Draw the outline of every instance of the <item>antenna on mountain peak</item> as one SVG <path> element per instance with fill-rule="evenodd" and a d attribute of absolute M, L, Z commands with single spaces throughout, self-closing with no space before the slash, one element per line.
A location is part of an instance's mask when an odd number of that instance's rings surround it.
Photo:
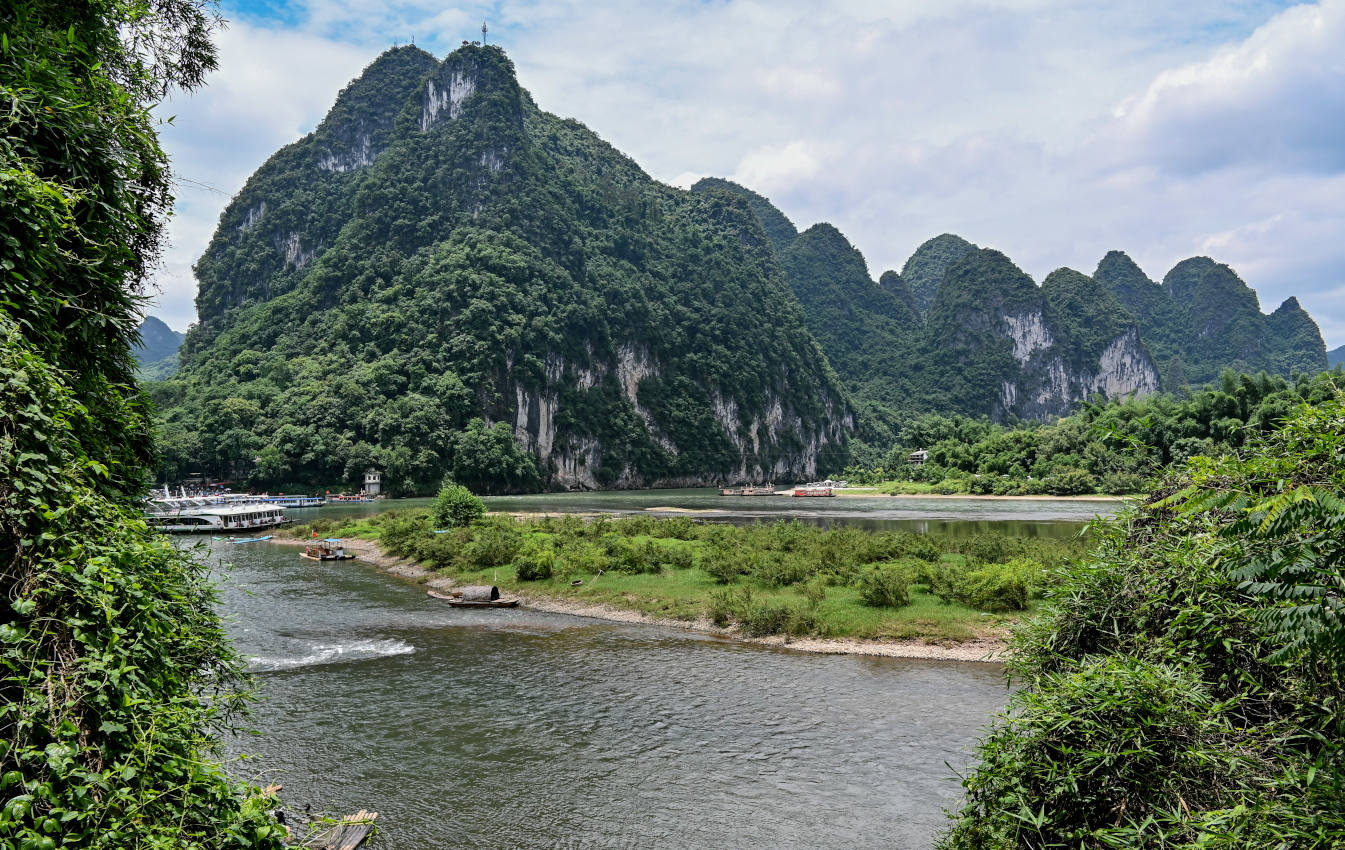
<path fill-rule="evenodd" d="M 482 36 L 482 43 L 483 45 L 487 43 L 487 37 L 488 29 L 487 25 L 484 20 L 481 28 Z"/>

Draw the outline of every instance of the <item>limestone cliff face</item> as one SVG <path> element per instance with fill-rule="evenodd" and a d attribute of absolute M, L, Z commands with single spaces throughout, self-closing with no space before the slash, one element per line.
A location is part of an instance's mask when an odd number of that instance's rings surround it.
<path fill-rule="evenodd" d="M 691 445 L 679 446 L 660 424 L 658 413 L 641 402 L 641 386 L 659 382 L 667 370 L 643 345 L 633 341 L 623 344 L 611 359 L 588 364 L 570 363 L 558 357 L 547 361 L 545 382 L 537 388 L 514 384 L 512 422 L 515 439 L 522 448 L 535 454 L 549 471 L 549 485 L 556 489 L 577 490 L 620 488 L 712 486 L 726 480 L 761 482 L 815 477 L 827 447 L 843 442 L 854 425 L 853 414 L 834 400 L 826 401 L 826 416 L 819 420 L 804 416 L 785 394 L 768 393 L 764 407 L 712 390 L 709 408 L 719 432 L 732 445 L 737 462 L 731 468 L 687 474 L 652 476 L 630 463 L 622 464 L 614 479 L 597 477 L 604 464 L 604 442 L 587 436 L 567 437 L 558 430 L 565 413 L 562 400 L 568 394 L 610 384 L 637 416 L 654 444 L 672 456 L 698 448 Z"/>
<path fill-rule="evenodd" d="M 999 418 L 1048 419 L 1068 414 L 1078 403 L 1096 394 L 1113 398 L 1157 392 L 1160 376 L 1131 316 L 1091 278 L 1069 269 L 1056 270 L 1040 288 L 1000 252 L 980 248 L 950 266 L 930 311 L 929 345 L 941 340 L 945 348 L 931 358 L 941 369 L 941 382 L 965 411 Z"/>

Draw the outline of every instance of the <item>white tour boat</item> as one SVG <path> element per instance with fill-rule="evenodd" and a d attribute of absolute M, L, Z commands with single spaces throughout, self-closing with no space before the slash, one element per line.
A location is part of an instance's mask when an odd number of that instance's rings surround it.
<path fill-rule="evenodd" d="M 171 533 L 215 533 L 244 531 L 281 526 L 290 522 L 280 507 L 267 504 L 254 502 L 245 504 L 192 506 L 184 505 L 163 509 L 156 503 L 157 510 L 146 513 L 146 519 L 151 528 Z"/>

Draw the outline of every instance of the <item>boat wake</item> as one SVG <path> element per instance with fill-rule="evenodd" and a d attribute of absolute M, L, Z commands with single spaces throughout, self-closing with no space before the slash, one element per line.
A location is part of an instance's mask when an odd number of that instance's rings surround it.
<path fill-rule="evenodd" d="M 415 647 L 408 643 L 393 639 L 367 639 L 345 643 L 312 645 L 309 652 L 301 656 L 285 657 L 249 656 L 249 672 L 271 672 L 350 661 L 415 653 Z"/>

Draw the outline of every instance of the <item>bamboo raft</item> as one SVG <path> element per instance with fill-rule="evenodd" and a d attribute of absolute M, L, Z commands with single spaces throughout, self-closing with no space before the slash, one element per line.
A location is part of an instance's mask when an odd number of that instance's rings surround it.
<path fill-rule="evenodd" d="M 378 813 L 362 810 L 354 814 L 348 815 L 307 841 L 303 846 L 312 850 L 357 850 L 373 833 Z"/>

